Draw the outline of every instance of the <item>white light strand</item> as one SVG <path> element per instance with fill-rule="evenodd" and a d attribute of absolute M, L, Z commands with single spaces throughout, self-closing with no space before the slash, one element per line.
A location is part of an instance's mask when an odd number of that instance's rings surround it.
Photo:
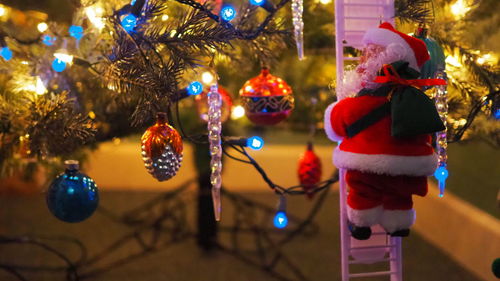
<path fill-rule="evenodd" d="M 304 25 L 302 17 L 303 13 L 303 0 L 292 0 L 292 5 L 291 3 L 293 17 L 292 17 L 294 29 L 294 35 L 296 43 L 299 60 L 303 60 L 304 58 L 304 50 L 303 33 Z"/>
<path fill-rule="evenodd" d="M 211 158 L 210 164 L 211 168 L 212 197 L 215 217 L 216 221 L 220 221 L 221 213 L 221 200 L 220 193 L 222 178 L 222 157 L 221 134 L 222 129 L 221 120 L 221 111 L 222 101 L 220 93 L 219 95 L 217 84 L 213 84 L 210 88 L 210 92 L 208 94 L 208 131 L 209 147 Z"/>
<path fill-rule="evenodd" d="M 436 86 L 435 101 L 436 107 L 440 117 L 446 128 L 447 122 L 448 109 L 447 92 L 447 85 L 440 85 Z M 436 148 L 438 156 L 438 169 L 440 169 L 447 172 L 447 129 L 443 130 L 443 131 L 436 133 Z M 445 183 L 446 177 L 439 180 L 440 197 L 444 196 Z M 438 71 L 436 78 L 448 80 L 444 71 Z"/>

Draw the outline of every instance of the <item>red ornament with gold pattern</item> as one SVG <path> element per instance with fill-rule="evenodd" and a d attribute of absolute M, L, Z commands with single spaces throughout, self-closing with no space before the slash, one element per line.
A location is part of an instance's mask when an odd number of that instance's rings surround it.
<path fill-rule="evenodd" d="M 286 119 L 291 113 L 294 107 L 294 99 L 291 87 L 282 79 L 270 74 L 268 68 L 263 68 L 260 75 L 249 80 L 245 83 L 240 91 L 240 95 L 245 111 L 246 116 L 255 124 L 260 125 L 274 125 Z"/>
<path fill-rule="evenodd" d="M 212 9 L 211 12 L 215 14 L 219 14 L 220 11 L 222 6 L 223 2 L 222 0 L 195 0 L 199 3 L 202 4 L 207 5 Z"/>
<path fill-rule="evenodd" d="M 302 155 L 299 161 L 298 170 L 298 175 L 300 183 L 307 195 L 311 199 L 315 193 L 308 192 L 313 189 L 316 184 L 320 182 L 322 173 L 322 166 L 321 161 L 317 155 L 313 152 L 313 145 L 309 141 L 306 152 Z"/>
<path fill-rule="evenodd" d="M 222 87 L 218 84 L 218 91 L 221 96 L 222 100 L 221 115 L 221 122 L 225 122 L 231 115 L 232 105 L 233 107 L 233 102 L 230 94 Z M 195 97 L 196 107 L 198 113 L 200 117 L 203 121 L 208 122 L 208 91 L 206 90 L 200 94 Z"/>
<path fill-rule="evenodd" d="M 182 156 L 183 146 L 181 137 L 177 131 L 166 122 L 166 113 L 158 113 L 156 124 L 148 128 L 141 138 L 142 157 L 143 157 L 144 164 L 148 172 L 159 181 L 165 181 L 175 176 L 181 165 L 183 154 Z"/>

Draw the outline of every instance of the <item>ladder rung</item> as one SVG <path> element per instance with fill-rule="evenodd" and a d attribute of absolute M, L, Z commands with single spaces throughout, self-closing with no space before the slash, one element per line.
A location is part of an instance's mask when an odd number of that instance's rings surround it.
<path fill-rule="evenodd" d="M 368 3 L 344 3 L 344 6 L 364 7 L 384 7 L 389 6 L 388 4 L 384 4 Z"/>
<path fill-rule="evenodd" d="M 361 20 L 389 20 L 388 18 L 376 17 L 357 17 L 351 16 L 348 16 L 344 17 L 344 19 L 348 19 Z"/>
<path fill-rule="evenodd" d="M 380 271 L 376 272 L 360 273 L 356 273 L 350 274 L 349 275 L 350 278 L 367 277 L 388 275 L 395 274 L 398 272 L 392 271 Z"/>
<path fill-rule="evenodd" d="M 349 249 L 350 251 L 355 250 L 360 250 L 377 249 L 381 249 L 386 248 L 388 249 L 396 247 L 393 245 L 384 245 L 382 246 L 370 246 L 358 247 L 354 247 Z"/>
<path fill-rule="evenodd" d="M 350 47 L 358 49 L 362 49 L 364 46 L 361 44 L 353 44 L 349 43 L 345 42 L 347 43 L 343 43 L 344 47 Z"/>
<path fill-rule="evenodd" d="M 372 259 L 358 260 L 351 260 L 350 259 L 349 264 L 357 264 L 372 263 L 387 262 L 394 261 L 397 259 L 393 258 L 385 258 L 381 259 Z"/>

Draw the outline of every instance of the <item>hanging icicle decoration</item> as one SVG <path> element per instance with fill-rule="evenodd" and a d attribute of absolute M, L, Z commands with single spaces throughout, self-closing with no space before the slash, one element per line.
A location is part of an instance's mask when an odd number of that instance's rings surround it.
<path fill-rule="evenodd" d="M 296 43 L 299 60 L 303 60 L 304 58 L 304 50 L 303 33 L 304 25 L 302 17 L 303 13 L 303 0 L 292 0 L 292 5 L 291 3 L 293 17 L 292 17 L 294 29 L 294 35 Z"/>
<path fill-rule="evenodd" d="M 217 84 L 215 84 L 210 87 L 210 91 L 208 94 L 208 131 L 209 147 L 211 158 L 211 174 L 212 196 L 214 211 L 216 221 L 220 221 L 221 213 L 221 200 L 220 196 L 222 167 L 222 157 L 221 134 L 222 129 L 221 120 L 221 112 L 222 100 L 218 90 Z"/>
<path fill-rule="evenodd" d="M 445 183 L 448 176 L 447 163 L 447 130 L 436 133 L 436 148 L 438 156 L 438 167 L 434 175 L 437 180 L 439 185 L 439 196 L 442 197 L 444 196 Z M 440 85 L 436 86 L 435 99 L 436 108 L 443 123 L 446 128 L 447 122 L 448 109 L 447 92 L 447 85 Z M 443 79 L 447 80 L 446 73 L 442 70 L 437 72 L 436 77 L 437 78 Z"/>

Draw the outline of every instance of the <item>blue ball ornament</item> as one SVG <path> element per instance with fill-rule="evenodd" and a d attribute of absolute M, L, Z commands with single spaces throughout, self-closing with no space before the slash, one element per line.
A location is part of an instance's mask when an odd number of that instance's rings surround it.
<path fill-rule="evenodd" d="M 414 36 L 424 42 L 426 46 L 430 56 L 430 60 L 426 61 L 420 70 L 420 78 L 425 79 L 436 78 L 436 74 L 440 71 L 444 71 L 446 64 L 445 60 L 446 58 L 444 51 L 437 41 L 432 38 L 427 36 L 428 32 L 427 28 L 420 26 L 415 33 Z"/>
<path fill-rule="evenodd" d="M 50 185 L 47 192 L 46 199 L 48 208 L 53 215 L 64 222 L 73 223 L 82 221 L 90 217 L 94 212 L 98 206 L 99 198 L 97 186 L 92 178 L 78 171 L 78 161 L 70 160 L 65 162 L 66 166 L 65 172 L 57 177 Z"/>
<path fill-rule="evenodd" d="M 500 279 L 500 258 L 498 258 L 494 260 L 492 264 L 492 271 L 495 276 L 496 277 Z"/>

